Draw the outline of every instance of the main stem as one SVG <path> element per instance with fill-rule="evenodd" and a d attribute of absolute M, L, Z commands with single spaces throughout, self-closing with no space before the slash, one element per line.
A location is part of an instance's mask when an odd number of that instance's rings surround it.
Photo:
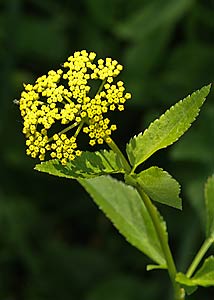
<path fill-rule="evenodd" d="M 174 289 L 174 294 L 175 300 L 183 300 L 185 299 L 185 295 L 183 289 L 181 289 L 179 284 L 175 281 L 176 274 L 177 272 L 175 264 L 169 247 L 168 240 L 167 236 L 160 222 L 160 218 L 158 214 L 158 212 L 156 208 L 152 203 L 150 199 L 145 193 L 138 183 L 136 187 L 136 188 L 144 203 L 149 213 L 156 231 L 162 250 L 164 254 L 167 265 L 168 272 Z"/>
<path fill-rule="evenodd" d="M 150 199 L 145 193 L 142 188 L 137 181 L 133 178 L 132 178 L 134 181 L 133 185 L 134 185 L 144 203 L 151 218 L 158 237 L 162 250 L 164 254 L 167 265 L 169 276 L 171 280 L 173 286 L 174 292 L 174 300 L 184 300 L 185 298 L 185 292 L 175 280 L 176 274 L 177 272 L 175 264 L 169 247 L 168 240 L 167 236 L 162 226 L 161 225 L 160 220 L 157 209 L 156 208 L 152 203 Z M 113 141 L 107 145 L 116 153 L 118 154 L 122 162 L 127 175 L 131 173 L 131 167 L 126 159 L 123 154 L 117 146 Z"/>

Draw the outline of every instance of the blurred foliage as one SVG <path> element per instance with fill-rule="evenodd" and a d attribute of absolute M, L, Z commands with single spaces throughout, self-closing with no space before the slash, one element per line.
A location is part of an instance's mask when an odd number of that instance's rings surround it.
<path fill-rule="evenodd" d="M 122 148 L 132 135 L 142 131 L 150 122 L 178 100 L 195 90 L 213 81 L 214 73 L 214 0 L 107 0 L 87 0 L 83 1 L 65 0 L 1 0 L 0 5 L 0 96 L 1 106 L 0 113 L 1 157 L 0 212 L 0 299 L 9 300 L 41 300 L 82 299 L 87 300 L 110 299 L 114 300 L 167 299 L 169 293 L 167 275 L 161 271 L 146 272 L 145 267 L 148 262 L 137 250 L 132 248 L 116 231 L 111 224 L 92 202 L 81 187 L 74 181 L 64 180 L 37 173 L 33 168 L 36 162 L 25 156 L 21 120 L 17 106 L 13 103 L 13 99 L 19 98 L 23 82 L 31 82 L 39 75 L 47 73 L 48 69 L 57 68 L 74 50 L 85 49 L 95 51 L 99 57 L 110 56 L 120 61 L 124 66 L 122 78 L 133 95 L 133 99 L 124 113 L 116 116 L 120 125 L 115 137 Z M 197 121 L 181 141 L 174 145 L 167 151 L 161 151 L 150 160 L 168 171 L 183 185 L 184 211 L 180 213 L 171 209 L 159 208 L 167 220 L 173 248 L 181 271 L 186 269 L 188 263 L 200 245 L 205 230 L 203 226 L 203 185 L 205 179 L 214 172 L 214 129 L 213 125 L 214 107 L 214 97 L 212 91 Z M 197 299 L 210 299 L 214 289 L 199 289 Z"/>

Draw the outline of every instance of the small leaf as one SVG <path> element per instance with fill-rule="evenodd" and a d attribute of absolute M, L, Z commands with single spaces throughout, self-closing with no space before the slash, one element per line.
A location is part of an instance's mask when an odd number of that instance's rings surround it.
<path fill-rule="evenodd" d="M 212 256 L 211 256 L 205 260 L 202 266 L 196 273 L 192 278 L 188 278 L 185 274 L 182 273 L 178 273 L 176 277 L 176 281 L 187 286 L 197 286 L 197 285 L 205 287 L 212 286 L 214 286 L 214 257 Z"/>
<path fill-rule="evenodd" d="M 195 284 L 193 280 L 189 278 L 184 274 L 180 272 L 176 274 L 176 282 L 180 283 L 183 288 L 184 288 L 186 293 L 189 295 L 190 295 L 196 291 L 197 289 L 197 284 Z"/>
<path fill-rule="evenodd" d="M 83 186 L 93 199 L 95 202 L 103 211 L 119 231 L 127 240 L 131 244 L 137 248 L 157 263 L 164 266 L 166 264 L 163 253 L 152 222 L 150 217 L 139 195 L 135 189 L 109 176 L 101 176 L 96 178 L 86 179 L 78 179 L 79 183 Z M 165 230 L 165 223 L 160 219 L 160 221 Z"/>
<path fill-rule="evenodd" d="M 157 167 L 152 167 L 150 168 L 145 170 L 140 173 L 139 172 L 138 178 L 137 176 L 138 181 L 143 188 L 147 195 L 148 194 L 152 199 L 153 200 L 161 203 L 175 208 L 182 209 L 182 203 L 181 198 L 179 198 L 180 189 L 180 185 L 179 184 L 175 179 L 171 177 L 171 175 L 162 169 Z"/>
<path fill-rule="evenodd" d="M 163 114 L 160 118 L 155 120 L 144 132 L 143 134 L 140 134 L 131 139 L 127 145 L 127 154 L 132 165 L 134 169 L 140 164 L 150 157 L 155 152 L 172 144 L 176 141 L 187 131 L 191 124 L 195 119 L 199 112 L 200 108 L 205 100 L 205 99 L 208 94 L 210 89 L 210 85 L 208 85 L 195 92 L 190 96 L 190 95 L 173 106 Z"/>
<path fill-rule="evenodd" d="M 148 266 L 147 264 L 146 270 L 149 271 L 159 269 L 167 269 L 167 265 L 157 265 L 149 264 Z"/>
<path fill-rule="evenodd" d="M 123 173 L 124 171 L 120 163 L 118 156 L 112 151 L 103 150 L 99 152 L 83 152 L 80 157 L 76 157 L 73 161 L 69 161 L 65 166 L 63 165 L 56 159 L 44 162 L 40 164 L 36 165 L 35 169 L 39 171 L 48 173 L 52 175 L 63 177 L 72 178 L 76 179 L 77 178 L 90 178 L 101 175 L 105 174 L 116 173 Z"/>
<path fill-rule="evenodd" d="M 209 256 L 204 262 L 202 266 L 196 273 L 193 278 L 193 279 L 198 285 L 206 287 L 209 286 L 214 286 L 214 258 L 213 256 Z"/>
<path fill-rule="evenodd" d="M 184 285 L 189 286 L 197 286 L 197 282 L 196 284 L 193 279 L 189 278 L 184 274 L 180 272 L 176 274 L 176 282 L 177 282 Z"/>
<path fill-rule="evenodd" d="M 205 195 L 206 213 L 206 233 L 207 237 L 214 236 L 214 174 L 209 178 L 208 179 L 205 186 Z"/>

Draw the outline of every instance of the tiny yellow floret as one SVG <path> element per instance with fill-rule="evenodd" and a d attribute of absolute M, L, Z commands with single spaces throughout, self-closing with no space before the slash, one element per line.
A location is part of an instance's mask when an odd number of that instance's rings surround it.
<path fill-rule="evenodd" d="M 96 144 L 111 143 L 110 134 L 118 128 L 115 124 L 111 124 L 110 119 L 106 117 L 107 113 L 116 109 L 120 111 L 124 110 L 125 101 L 131 98 L 131 93 L 125 93 L 125 89 L 123 81 L 119 81 L 115 82 L 115 77 L 119 75 L 123 68 L 117 61 L 109 57 L 95 61 L 96 53 L 83 50 L 76 52 L 68 58 L 66 62 L 62 64 L 62 68 L 55 71 L 51 70 L 45 75 L 40 76 L 34 84 L 24 84 L 24 89 L 19 100 L 17 100 L 23 120 L 23 132 L 26 137 L 26 153 L 34 158 L 38 157 L 40 160 L 44 160 L 47 155 L 54 159 L 59 159 L 62 164 L 66 165 L 69 160 L 73 160 L 83 152 L 78 149 L 78 144 L 77 137 L 81 131 L 89 136 L 89 143 L 92 147 Z M 90 85 L 92 79 L 100 82 L 100 86 L 95 94 Z"/>

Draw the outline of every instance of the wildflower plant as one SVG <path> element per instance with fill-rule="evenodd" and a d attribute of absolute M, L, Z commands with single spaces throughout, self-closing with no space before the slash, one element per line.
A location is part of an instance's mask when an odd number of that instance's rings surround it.
<path fill-rule="evenodd" d="M 147 265 L 147 270 L 160 269 L 167 269 L 172 284 L 174 299 L 184 300 L 186 295 L 193 293 L 200 286 L 214 286 L 214 256 L 205 259 L 201 267 L 196 271 L 205 254 L 214 241 L 214 175 L 208 179 L 205 188 L 206 222 L 206 229 L 205 240 L 189 267 L 185 273 L 178 272 L 169 244 L 169 239 L 165 222 L 155 205 L 156 202 L 182 210 L 182 201 L 179 195 L 180 191 L 180 185 L 170 174 L 157 166 L 152 166 L 140 172 L 136 172 L 137 167 L 143 163 L 153 154 L 159 150 L 167 147 L 177 141 L 189 128 L 197 116 L 210 90 L 210 85 L 204 87 L 183 99 L 169 109 L 158 119 L 151 123 L 146 130 L 130 139 L 126 146 L 126 156 L 122 153 L 112 137 L 112 133 L 117 129 L 116 124 L 111 124 L 110 113 L 115 110 L 123 111 L 125 102 L 131 98 L 131 94 L 125 91 L 124 82 L 115 80 L 123 68 L 117 61 L 110 58 L 94 60 L 97 54 L 83 50 L 76 52 L 56 71 L 51 71 L 37 79 L 34 85 L 29 84 L 25 85 L 19 101 L 19 106 L 23 120 L 23 132 L 26 137 L 27 154 L 34 158 L 38 157 L 41 161 L 49 159 L 35 166 L 36 170 L 54 175 L 77 180 L 91 196 L 95 202 L 111 220 L 120 233 L 134 246 L 146 255 L 156 264 Z M 82 151 L 78 144 L 78 136 L 82 133 L 87 135 L 88 141 L 91 146 L 98 144 L 106 144 L 111 150 L 91 151 Z M 124 181 L 120 181 L 109 175 L 121 172 L 124 177 Z"/>

